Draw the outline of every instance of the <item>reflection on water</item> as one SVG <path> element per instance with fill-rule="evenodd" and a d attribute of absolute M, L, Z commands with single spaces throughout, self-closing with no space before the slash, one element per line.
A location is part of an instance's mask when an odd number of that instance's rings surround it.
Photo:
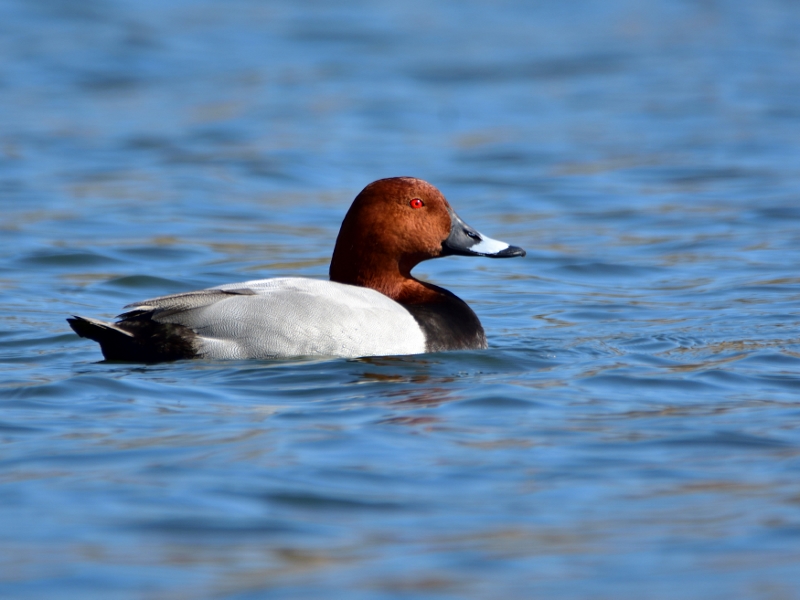
<path fill-rule="evenodd" d="M 796 597 L 798 593 L 799 338 L 800 150 L 800 10 L 791 3 L 580 2 L 574 6 L 509 2 L 396 3 L 355 0 L 335 4 L 272 2 L 0 2 L 0 391 L 0 594 L 4 597 L 328 597 L 332 588 L 351 598 Z M 150 366 L 103 363 L 95 346 L 71 334 L 63 318 L 75 313 L 111 318 L 131 301 L 239 280 L 292 275 L 324 278 L 341 219 L 355 193 L 374 178 L 414 174 L 438 185 L 465 219 L 490 235 L 525 247 L 529 256 L 516 262 L 455 258 L 421 264 L 414 273 L 467 299 L 485 324 L 491 350 L 410 357 L 218 363 L 199 361 Z"/>

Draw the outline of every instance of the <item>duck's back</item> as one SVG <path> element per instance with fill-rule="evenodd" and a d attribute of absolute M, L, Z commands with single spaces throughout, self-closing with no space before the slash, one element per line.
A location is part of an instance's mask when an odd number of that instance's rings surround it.
<path fill-rule="evenodd" d="M 415 318 L 402 306 L 375 290 L 328 281 L 299 278 L 278 278 L 223 285 L 216 288 L 156 298 L 131 305 L 114 326 L 83 318 L 84 332 L 77 332 L 100 342 L 105 356 L 110 359 L 149 360 L 201 357 L 220 359 L 273 358 L 310 356 L 357 357 L 361 356 L 413 354 L 426 352 L 425 336 Z M 109 334 L 105 340 L 87 334 L 88 329 L 104 326 Z M 132 351 L 120 346 L 132 346 Z"/>

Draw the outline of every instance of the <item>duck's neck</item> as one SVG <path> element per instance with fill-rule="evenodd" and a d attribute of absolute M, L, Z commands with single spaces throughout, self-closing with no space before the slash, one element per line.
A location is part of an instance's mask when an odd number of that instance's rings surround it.
<path fill-rule="evenodd" d="M 362 260 L 353 261 L 338 260 L 335 252 L 329 271 L 331 281 L 373 289 L 402 304 L 414 304 L 438 302 L 448 295 L 446 291 L 431 284 L 422 282 L 411 276 L 410 271 L 417 262 L 406 264 L 402 261 L 374 255 Z"/>

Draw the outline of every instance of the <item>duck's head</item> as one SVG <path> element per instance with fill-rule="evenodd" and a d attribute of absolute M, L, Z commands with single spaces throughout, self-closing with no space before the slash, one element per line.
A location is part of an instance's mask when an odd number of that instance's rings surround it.
<path fill-rule="evenodd" d="M 375 282 L 387 277 L 397 276 L 410 277 L 410 270 L 423 260 L 452 255 L 503 258 L 525 255 L 525 251 L 521 248 L 487 237 L 468 225 L 458 216 L 440 191 L 428 182 L 410 177 L 396 177 L 379 180 L 369 184 L 359 193 L 344 218 L 336 243 L 330 268 L 330 280 L 383 290 Z"/>

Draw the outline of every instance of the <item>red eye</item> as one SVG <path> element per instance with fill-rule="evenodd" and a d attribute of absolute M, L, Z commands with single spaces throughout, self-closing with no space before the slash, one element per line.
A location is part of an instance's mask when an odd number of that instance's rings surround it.
<path fill-rule="evenodd" d="M 412 208 L 416 209 L 420 208 L 424 206 L 424 202 L 420 199 L 419 198 L 415 198 L 411 200 L 409 204 Z"/>

